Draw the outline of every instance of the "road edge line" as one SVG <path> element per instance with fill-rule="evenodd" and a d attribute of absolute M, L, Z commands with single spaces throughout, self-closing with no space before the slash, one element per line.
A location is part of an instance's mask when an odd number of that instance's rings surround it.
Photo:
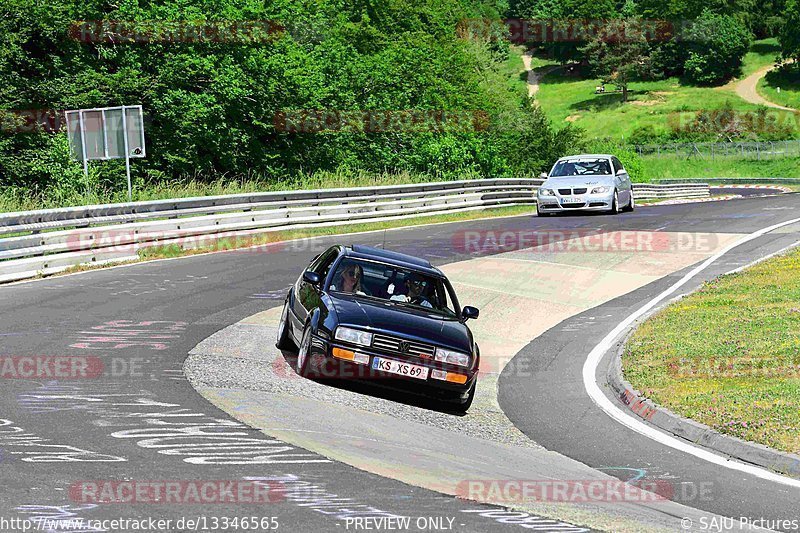
<path fill-rule="evenodd" d="M 800 217 L 758 230 L 730 244 L 694 268 L 679 280 L 622 321 L 597 344 L 589 353 L 582 369 L 582 376 L 585 390 L 594 403 L 611 418 L 626 427 L 656 442 L 714 464 L 755 476 L 770 481 L 794 487 L 800 488 L 800 480 L 766 470 L 758 466 L 733 461 L 710 451 L 696 446 L 687 440 L 665 433 L 625 412 L 608 398 L 601 389 L 596 379 L 596 373 L 603 358 L 613 347 L 614 343 L 636 322 L 704 270 L 732 250 L 742 245 L 777 229 L 800 222 Z"/>

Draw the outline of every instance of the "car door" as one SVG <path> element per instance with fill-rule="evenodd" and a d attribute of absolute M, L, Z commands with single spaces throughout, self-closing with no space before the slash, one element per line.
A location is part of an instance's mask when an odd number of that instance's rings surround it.
<path fill-rule="evenodd" d="M 297 326 L 302 327 L 305 323 L 307 317 L 312 310 L 321 305 L 321 287 L 316 287 L 307 282 L 303 278 L 302 272 L 296 284 L 296 296 L 293 307 L 294 311 L 299 323 Z M 319 274 L 323 284 L 331 265 L 339 255 L 340 248 L 335 246 L 330 248 L 318 256 L 306 269 Z"/>
<path fill-rule="evenodd" d="M 620 193 L 620 202 L 624 205 L 629 205 L 632 192 L 632 184 L 629 175 L 618 158 L 614 157 L 612 159 L 615 175 L 615 182 Z M 624 172 L 620 175 L 615 174 L 621 170 Z"/>

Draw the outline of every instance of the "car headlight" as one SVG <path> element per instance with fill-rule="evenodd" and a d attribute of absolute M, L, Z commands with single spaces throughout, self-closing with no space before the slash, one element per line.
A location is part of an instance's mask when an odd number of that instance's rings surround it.
<path fill-rule="evenodd" d="M 611 188 L 607 186 L 599 186 L 601 187 L 596 187 L 592 189 L 591 194 L 600 194 L 608 192 Z"/>
<path fill-rule="evenodd" d="M 554 196 L 554 191 L 551 189 L 546 189 L 540 188 L 539 187 L 538 192 L 540 196 Z"/>
<path fill-rule="evenodd" d="M 335 334 L 335 339 L 345 342 L 366 346 L 370 346 L 372 341 L 372 333 L 355 329 L 344 327 L 337 327 Z"/>
<path fill-rule="evenodd" d="M 469 355 L 463 353 L 440 348 L 436 348 L 435 359 L 437 361 L 463 366 L 469 366 L 470 360 Z"/>

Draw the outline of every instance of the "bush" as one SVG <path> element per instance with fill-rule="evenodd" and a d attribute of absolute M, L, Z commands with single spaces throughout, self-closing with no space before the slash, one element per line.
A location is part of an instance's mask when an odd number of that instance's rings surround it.
<path fill-rule="evenodd" d="M 743 57 L 747 53 L 752 41 L 752 36 L 742 23 L 732 16 L 716 14 L 706 10 L 695 22 L 687 33 L 687 38 L 692 44 L 690 48 L 689 56 L 685 64 L 685 74 L 692 81 L 699 84 L 714 84 L 728 79 L 737 74 L 741 67 Z"/>
<path fill-rule="evenodd" d="M 72 109 L 142 103 L 145 110 L 148 157 L 133 164 L 134 182 L 151 184 L 174 179 L 216 180 L 261 177 L 274 180 L 315 172 L 334 172 L 341 168 L 376 173 L 423 173 L 437 179 L 475 173 L 492 177 L 536 172 L 571 140 L 573 132 L 557 133 L 521 92 L 514 92 L 499 67 L 509 52 L 501 33 L 488 39 L 459 38 L 456 31 L 461 20 L 479 18 L 500 19 L 504 0 L 423 0 L 419 2 L 349 2 L 344 0 L 244 2 L 237 0 L 108 3 L 100 0 L 10 0 L 4 3 L 0 23 L 0 109 Z M 125 172 L 118 162 L 92 163 L 91 181 L 85 182 L 80 164 L 69 160 L 63 133 L 0 134 L 0 186 L 30 188 L 35 194 L 62 186 L 68 195 L 86 188 L 117 190 Z M 154 41 L 149 43 L 81 42 L 69 33 L 74 20 L 139 21 L 246 21 L 259 20 L 298 21 L 265 41 L 247 43 Z M 287 132 L 275 124 L 280 113 L 293 110 L 368 111 L 397 113 L 408 110 L 479 112 L 487 117 L 489 129 L 429 132 L 344 130 L 321 133 Z M 514 128 L 501 125 L 512 115 Z"/>

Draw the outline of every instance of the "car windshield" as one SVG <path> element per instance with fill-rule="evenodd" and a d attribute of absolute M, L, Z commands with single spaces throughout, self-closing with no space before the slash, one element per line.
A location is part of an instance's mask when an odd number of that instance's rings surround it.
<path fill-rule="evenodd" d="M 421 272 L 384 263 L 345 258 L 337 266 L 328 288 L 329 292 L 350 294 L 354 296 L 391 302 L 401 306 L 420 309 L 453 318 L 457 316 L 455 298 L 449 286 L 442 278 L 431 276 Z"/>
<path fill-rule="evenodd" d="M 612 174 L 611 170 L 611 166 L 608 159 L 599 159 L 562 160 L 557 162 L 551 174 L 551 177 L 564 177 L 588 175 L 608 175 Z"/>

